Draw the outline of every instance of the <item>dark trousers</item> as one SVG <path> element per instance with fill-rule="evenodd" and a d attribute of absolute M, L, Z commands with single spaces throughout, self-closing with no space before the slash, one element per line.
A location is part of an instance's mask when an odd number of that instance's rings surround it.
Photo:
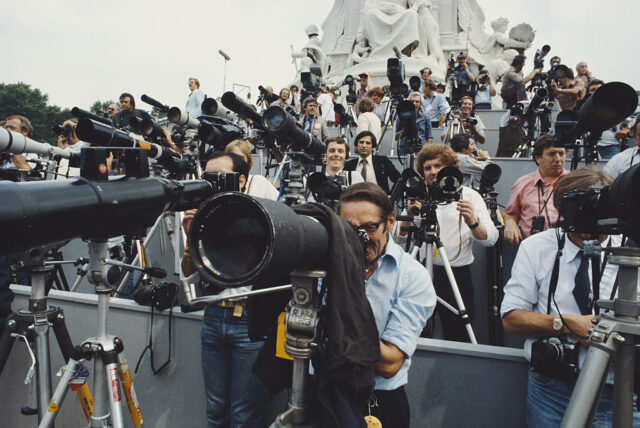
<path fill-rule="evenodd" d="M 464 323 L 459 316 L 455 314 L 441 304 L 437 304 L 436 310 L 441 322 L 445 340 L 464 342 L 471 342 Z M 467 312 L 471 320 L 473 319 L 474 296 L 470 265 L 459 267 L 451 267 Z M 442 299 L 455 308 L 458 307 L 450 284 L 445 270 L 443 266 L 433 265 L 433 283 L 437 296 Z"/>
<path fill-rule="evenodd" d="M 496 157 L 511 157 L 517 149 L 524 139 L 525 135 L 524 129 L 522 127 L 518 122 L 510 121 L 508 125 L 499 129 L 499 142 L 496 154 Z"/>
<path fill-rule="evenodd" d="M 408 428 L 410 425 L 410 411 L 408 399 L 403 386 L 391 391 L 381 390 L 375 390 L 374 394 L 377 401 L 377 406 L 371 406 L 371 414 L 380 420 L 383 428 Z M 364 406 L 360 406 L 360 410 L 364 416 L 369 415 L 369 408 L 365 402 Z"/>

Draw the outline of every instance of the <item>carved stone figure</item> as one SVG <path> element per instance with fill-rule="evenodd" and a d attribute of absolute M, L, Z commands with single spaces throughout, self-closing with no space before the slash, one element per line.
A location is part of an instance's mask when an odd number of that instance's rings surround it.
<path fill-rule="evenodd" d="M 328 64 L 326 56 L 320 45 L 320 41 L 317 26 L 311 24 L 305 28 L 308 38 L 308 42 L 301 51 L 297 52 L 293 51 L 293 46 L 291 54 L 298 73 L 309 71 L 309 66 L 312 64 L 316 64 L 320 65 L 322 71 L 322 75 L 326 77 L 328 70 Z M 298 66 L 295 59 L 300 59 L 300 65 Z"/>

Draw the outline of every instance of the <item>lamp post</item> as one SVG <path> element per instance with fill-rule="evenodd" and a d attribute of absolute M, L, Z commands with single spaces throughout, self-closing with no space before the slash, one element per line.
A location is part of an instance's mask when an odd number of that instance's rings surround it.
<path fill-rule="evenodd" d="M 218 52 L 224 59 L 225 60 L 224 67 L 223 87 L 223 94 L 226 90 L 226 70 L 227 62 L 231 59 L 229 55 L 224 52 L 223 50 L 219 49 Z"/>

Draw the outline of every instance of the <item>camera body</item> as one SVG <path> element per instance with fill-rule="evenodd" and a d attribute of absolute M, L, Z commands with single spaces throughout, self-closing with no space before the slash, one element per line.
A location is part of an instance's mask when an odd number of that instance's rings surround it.
<path fill-rule="evenodd" d="M 178 288 L 177 284 L 165 282 L 158 285 L 154 284 L 151 280 L 145 280 L 134 293 L 133 297 L 136 302 L 141 305 L 154 307 L 157 310 L 164 310 L 176 305 L 177 301 L 176 297 Z"/>
<path fill-rule="evenodd" d="M 355 104 L 357 99 L 356 98 L 355 80 L 353 76 L 351 75 L 347 75 L 343 81 L 343 85 L 348 85 L 348 93 L 346 97 L 346 100 L 347 104 Z"/>
<path fill-rule="evenodd" d="M 565 379 L 576 379 L 579 374 L 578 357 L 579 349 L 579 345 L 568 341 L 563 337 L 538 338 L 532 345 L 531 350 L 531 363 L 534 370 L 551 377 L 555 377 Z"/>
<path fill-rule="evenodd" d="M 464 123 L 465 122 L 471 125 L 476 126 L 478 123 L 478 119 L 474 117 L 469 117 L 465 119 L 464 118 Z"/>
<path fill-rule="evenodd" d="M 52 129 L 55 134 L 66 138 L 71 141 L 73 134 L 73 129 L 71 126 L 67 125 L 54 125 Z"/>
<path fill-rule="evenodd" d="M 213 195 L 220 193 L 227 192 L 236 191 L 240 191 L 239 180 L 240 174 L 235 172 L 231 173 L 215 172 L 210 172 L 208 171 L 203 173 L 203 179 L 207 181 L 211 186 L 213 190 Z"/>

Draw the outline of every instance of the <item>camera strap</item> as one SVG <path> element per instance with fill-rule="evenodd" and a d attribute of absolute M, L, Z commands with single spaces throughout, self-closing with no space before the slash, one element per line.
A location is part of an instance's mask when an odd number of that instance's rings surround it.
<path fill-rule="evenodd" d="M 559 264 L 562 254 L 566 238 L 566 234 L 563 234 L 561 238 L 559 238 L 558 243 L 558 249 L 556 255 L 555 262 L 552 271 L 552 275 L 550 281 L 547 302 L 547 314 L 550 314 L 551 301 L 556 291 L 559 273 Z"/>
<path fill-rule="evenodd" d="M 537 181 L 538 193 L 538 203 L 539 211 L 538 215 L 540 216 L 543 210 L 545 211 L 548 226 L 550 227 L 551 225 L 550 217 L 549 217 L 547 205 L 549 201 L 553 195 L 555 189 L 555 185 L 546 200 L 544 198 L 544 187 L 541 179 Z"/>

